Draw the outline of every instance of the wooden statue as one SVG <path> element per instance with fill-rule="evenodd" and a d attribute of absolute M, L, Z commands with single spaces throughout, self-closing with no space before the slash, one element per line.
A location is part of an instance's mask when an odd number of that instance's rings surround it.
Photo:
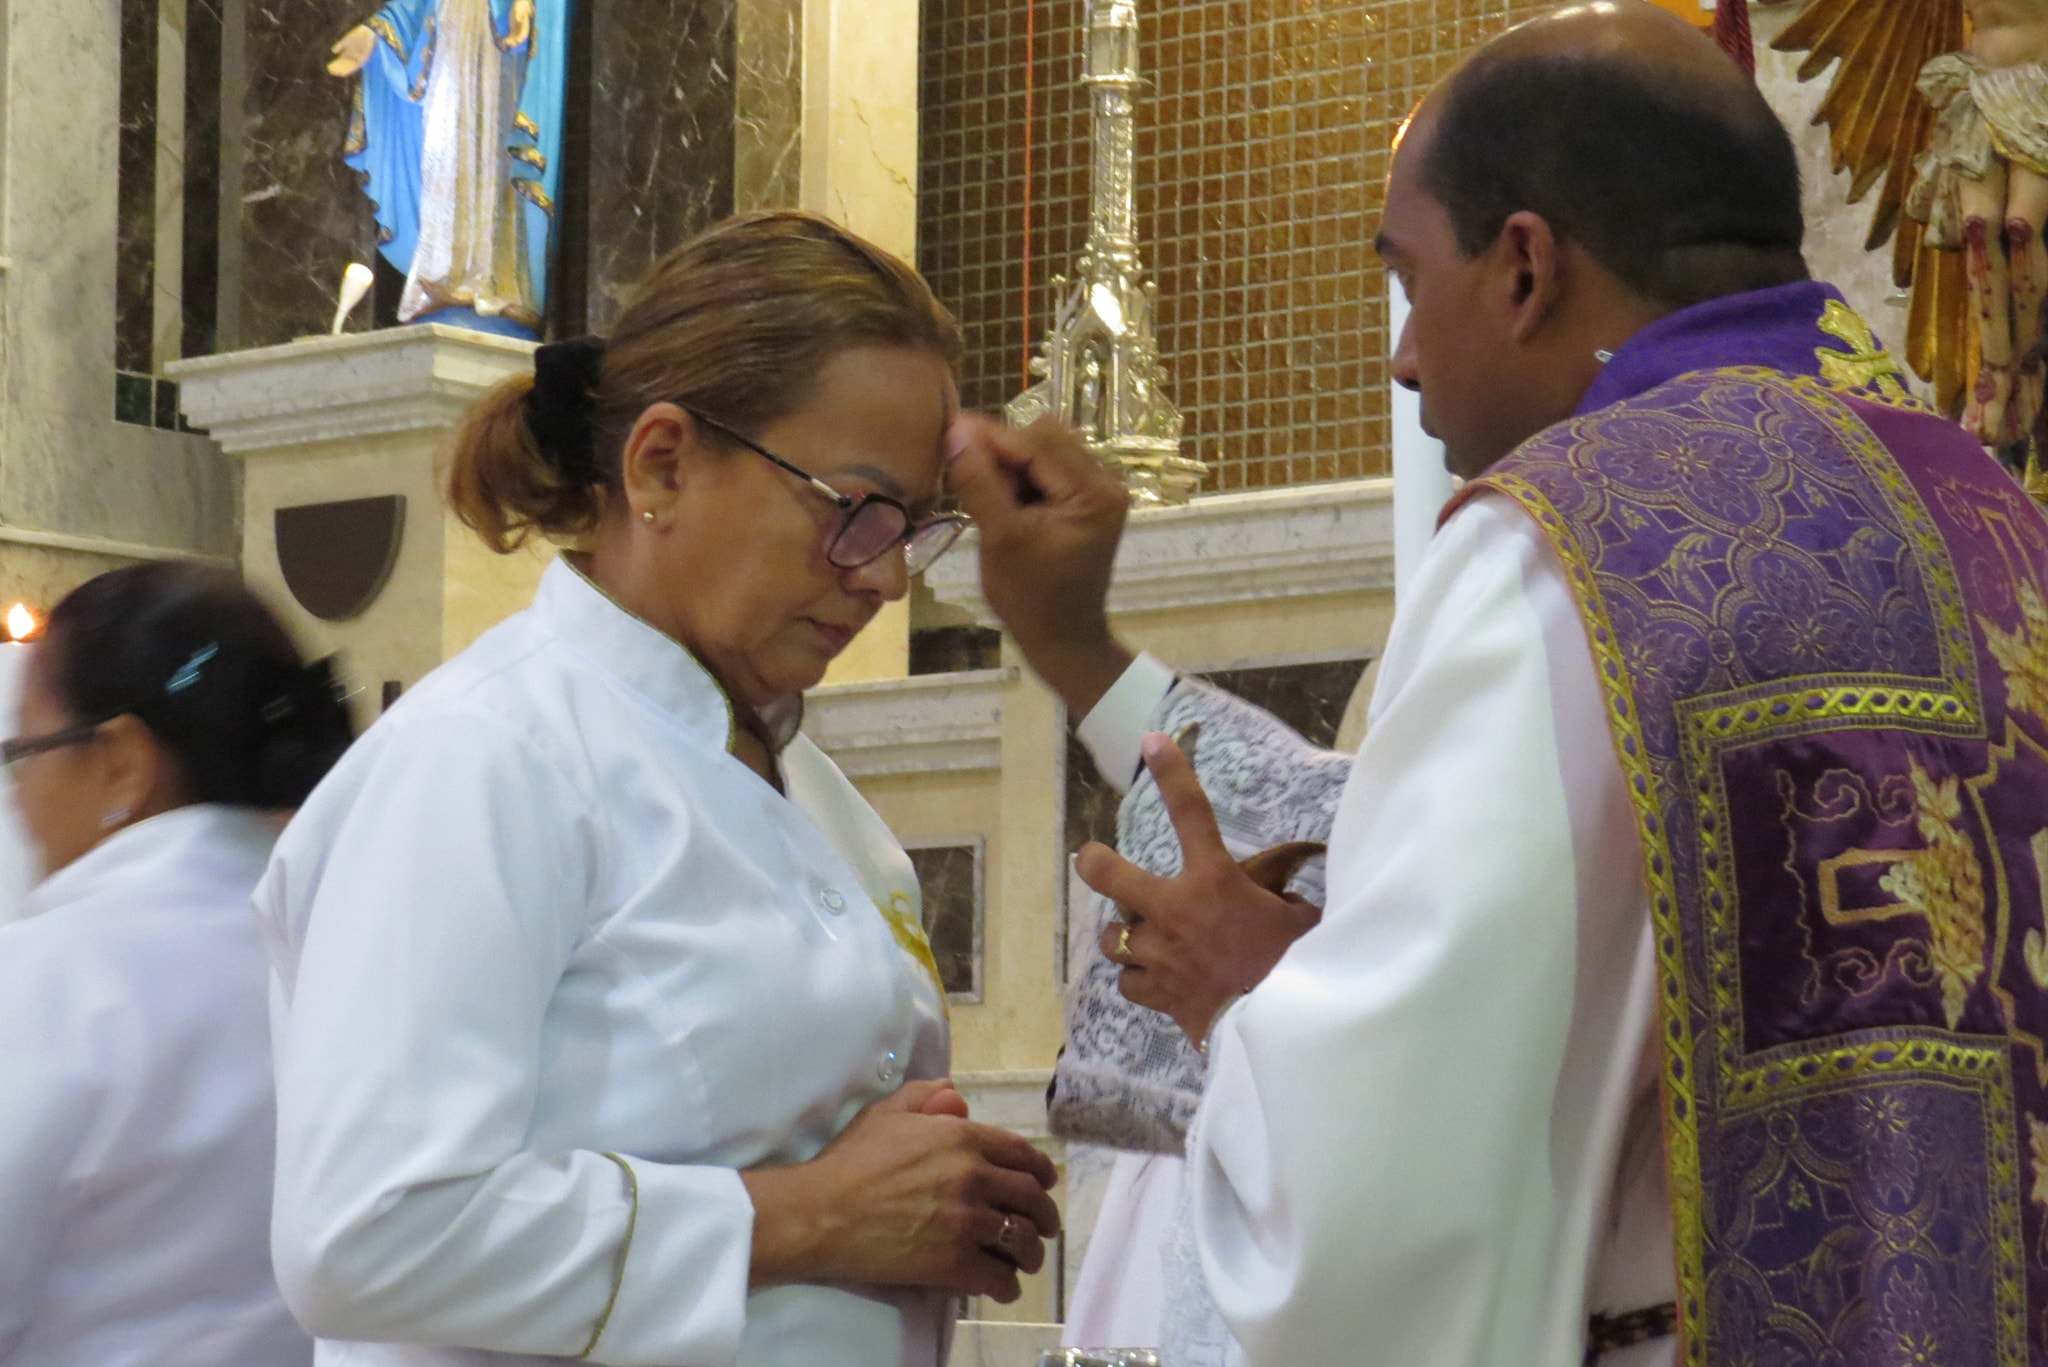
<path fill-rule="evenodd" d="M 1829 125 L 1836 169 L 1852 172 L 1852 203 L 1882 181 L 1867 246 L 1874 250 L 1892 238 L 1894 280 L 1912 291 L 1905 350 L 1913 367 L 1934 385 L 1939 406 L 1956 413 L 1980 440 L 2005 452 L 2033 445 L 2044 389 L 2042 302 L 2048 290 L 2048 254 L 2041 235 L 2048 208 L 2048 0 L 1811 0 L 1773 46 L 1809 54 L 1797 73 L 1805 81 L 1839 62 L 1816 120 Z M 2048 497 L 2048 482 L 2034 465 L 2029 486 Z"/>

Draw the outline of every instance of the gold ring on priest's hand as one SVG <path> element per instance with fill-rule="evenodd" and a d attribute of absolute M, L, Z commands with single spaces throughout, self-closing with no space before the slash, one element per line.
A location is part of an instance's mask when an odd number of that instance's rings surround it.
<path fill-rule="evenodd" d="M 1015 1222 L 1012 1214 L 1005 1212 L 996 1243 L 998 1247 L 1007 1249 L 1014 1227 Z"/>
<path fill-rule="evenodd" d="M 1117 959 L 1128 966 L 1133 963 L 1130 939 L 1132 924 L 1127 921 L 1122 923 L 1117 943 Z"/>

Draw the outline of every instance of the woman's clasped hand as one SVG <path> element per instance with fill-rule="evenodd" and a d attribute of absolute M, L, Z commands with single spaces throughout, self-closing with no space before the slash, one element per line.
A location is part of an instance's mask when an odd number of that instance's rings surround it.
<path fill-rule="evenodd" d="M 757 1170 L 742 1175 L 758 1214 L 751 1269 L 755 1286 L 794 1282 L 858 1282 L 925 1287 L 1012 1302 L 1020 1296 L 1019 1274 L 1034 1274 L 1045 1264 L 1044 1242 L 1060 1232 L 1059 1212 L 1049 1193 L 1057 1178 L 1052 1162 L 1025 1138 L 969 1119 L 965 1100 L 945 1081 L 917 1081 L 868 1106 L 810 1163 Z"/>

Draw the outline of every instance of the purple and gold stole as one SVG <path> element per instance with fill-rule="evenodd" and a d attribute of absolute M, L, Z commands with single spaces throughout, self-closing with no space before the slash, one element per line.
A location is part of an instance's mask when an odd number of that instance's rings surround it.
<path fill-rule="evenodd" d="M 2020 1364 L 2048 1361 L 2048 735 L 2048 523 L 2015 482 L 1958 428 L 1917 408 L 1862 322 L 1826 287 L 1806 284 L 1691 309 L 1645 332 L 1618 353 L 1578 416 L 1534 437 L 1466 489 L 1510 496 L 1540 524 L 1568 574 L 1589 636 L 1625 781 L 1635 802 L 1660 963 L 1665 1130 L 1685 1364 Z"/>

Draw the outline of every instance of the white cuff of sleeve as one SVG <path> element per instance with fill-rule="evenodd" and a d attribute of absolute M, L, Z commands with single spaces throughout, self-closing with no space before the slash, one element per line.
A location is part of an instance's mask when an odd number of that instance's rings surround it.
<path fill-rule="evenodd" d="M 636 1203 L 630 1240 L 619 1259 L 611 1303 L 586 1360 L 615 1367 L 651 1367 L 655 1364 L 730 1362 L 738 1353 L 745 1321 L 754 1210 L 737 1171 L 709 1166 L 671 1166 L 614 1158 L 630 1175 Z"/>
<path fill-rule="evenodd" d="M 1178 679 L 1174 672 L 1147 652 L 1140 654 L 1077 726 L 1075 733 L 1090 753 L 1103 777 L 1121 794 L 1127 792 L 1137 776 L 1143 737 L 1155 728 L 1162 706 Z"/>

